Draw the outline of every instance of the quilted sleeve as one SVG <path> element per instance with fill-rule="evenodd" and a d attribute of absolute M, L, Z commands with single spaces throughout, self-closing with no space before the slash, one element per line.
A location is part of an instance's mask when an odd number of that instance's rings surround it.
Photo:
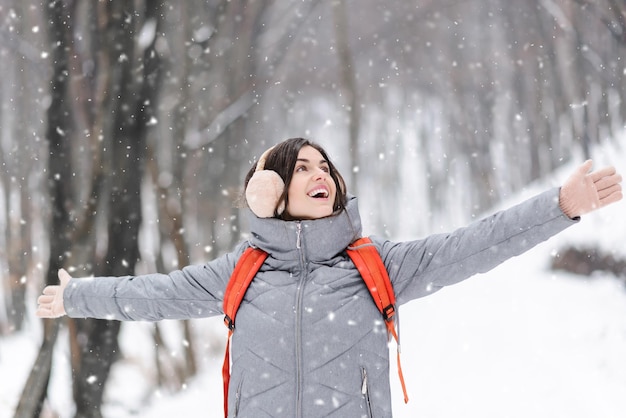
<path fill-rule="evenodd" d="M 526 201 L 447 234 L 435 234 L 424 239 L 397 243 L 376 239 L 378 246 L 394 287 L 398 303 L 404 303 L 409 300 L 428 295 L 446 286 L 457 283 L 479 273 L 485 273 L 510 258 L 521 254 L 577 222 L 563 214 L 558 205 L 559 188 L 554 188 Z"/>
<path fill-rule="evenodd" d="M 226 285 L 237 261 L 248 243 L 242 243 L 234 252 L 223 255 L 203 265 L 192 265 L 168 274 L 150 274 L 138 276 L 77 278 L 70 281 L 64 293 L 64 305 L 68 316 L 76 318 L 91 318 L 125 320 L 140 320 L 155 321 L 165 319 L 187 319 L 213 316 L 222 314 L 222 302 Z"/>

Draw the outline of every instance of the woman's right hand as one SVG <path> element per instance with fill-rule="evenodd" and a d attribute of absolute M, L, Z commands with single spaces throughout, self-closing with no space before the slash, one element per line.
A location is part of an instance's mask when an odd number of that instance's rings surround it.
<path fill-rule="evenodd" d="M 35 313 L 38 317 L 45 318 L 55 318 L 60 317 L 66 314 L 63 301 L 63 296 L 64 290 L 72 277 L 69 274 L 65 269 L 59 269 L 58 274 L 60 285 L 52 285 L 46 286 L 43 290 L 42 294 L 37 298 L 38 308 Z"/>

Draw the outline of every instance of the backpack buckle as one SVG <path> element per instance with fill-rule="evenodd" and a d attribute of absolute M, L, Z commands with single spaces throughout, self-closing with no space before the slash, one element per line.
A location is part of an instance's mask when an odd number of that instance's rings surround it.
<path fill-rule="evenodd" d="M 224 320 L 225 325 L 227 326 L 229 330 L 233 331 L 235 328 L 233 320 L 227 315 L 225 315 Z"/>
<path fill-rule="evenodd" d="M 389 304 L 389 305 L 382 309 L 382 315 L 385 321 L 391 321 L 395 313 L 395 307 L 393 304 Z"/>

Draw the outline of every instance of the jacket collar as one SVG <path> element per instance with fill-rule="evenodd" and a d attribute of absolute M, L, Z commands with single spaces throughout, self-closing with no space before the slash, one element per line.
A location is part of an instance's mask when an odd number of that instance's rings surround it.
<path fill-rule="evenodd" d="M 275 259 L 292 259 L 299 253 L 298 243 L 308 260 L 315 262 L 324 262 L 334 257 L 346 249 L 348 245 L 361 236 L 362 230 L 360 216 L 358 210 L 357 198 L 353 196 L 348 196 L 346 209 L 339 214 L 324 218 L 314 220 L 292 221 L 285 221 L 274 218 L 261 218 L 257 217 L 249 211 L 249 220 L 251 235 L 249 242 L 252 246 L 260 248 L 268 253 Z"/>

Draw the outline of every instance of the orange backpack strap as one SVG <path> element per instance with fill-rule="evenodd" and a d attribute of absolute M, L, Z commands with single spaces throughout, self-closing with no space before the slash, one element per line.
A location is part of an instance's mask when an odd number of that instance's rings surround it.
<path fill-rule="evenodd" d="M 251 282 L 269 254 L 258 248 L 248 247 L 240 257 L 237 263 L 229 281 L 224 295 L 223 310 L 225 315 L 224 322 L 229 330 L 228 338 L 222 370 L 224 386 L 224 407 L 225 417 L 228 417 L 228 390 L 230 378 L 230 343 L 233 332 L 235 328 L 235 319 L 238 309 L 245 294 Z"/>
<path fill-rule="evenodd" d="M 378 309 L 381 313 L 385 321 L 389 336 L 393 336 L 397 344 L 397 363 L 399 376 L 403 391 L 405 404 L 408 400 L 408 397 L 401 367 L 400 360 L 400 343 L 395 324 L 396 315 L 395 294 L 391 282 L 384 264 L 376 247 L 368 237 L 363 237 L 353 242 L 347 249 L 347 253 L 359 271 Z"/>
<path fill-rule="evenodd" d="M 237 263 L 229 281 L 224 295 L 223 308 L 225 316 L 224 321 L 229 330 L 233 330 L 235 321 L 236 314 L 247 289 L 253 279 L 268 255 L 266 252 L 258 248 L 248 247 L 240 257 Z"/>

